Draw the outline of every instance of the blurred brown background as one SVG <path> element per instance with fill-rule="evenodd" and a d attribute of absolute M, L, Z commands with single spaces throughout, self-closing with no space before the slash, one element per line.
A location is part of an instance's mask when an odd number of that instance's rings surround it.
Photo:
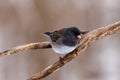
<path fill-rule="evenodd" d="M 120 0 L 0 0 L 0 51 L 2 51 L 21 45 L 33 42 L 45 41 L 49 41 L 49 39 L 40 34 L 47 31 L 51 31 L 65 27 L 73 26 L 77 26 L 78 27 L 82 30 L 92 30 L 115 22 L 120 20 Z M 43 80 L 120 80 L 120 33 L 118 33 L 111 36 L 106 37 L 97 41 L 93 44 L 81 55 L 77 57 L 58 71 L 57 72 L 52 74 Z M 33 74 L 44 69 L 44 68 L 58 60 L 58 57 L 52 49 L 47 49 L 43 50 L 36 50 L 24 52 L 23 54 L 18 54 L 9 56 L 1 57 L 0 58 L 0 80 L 24 80 Z"/>

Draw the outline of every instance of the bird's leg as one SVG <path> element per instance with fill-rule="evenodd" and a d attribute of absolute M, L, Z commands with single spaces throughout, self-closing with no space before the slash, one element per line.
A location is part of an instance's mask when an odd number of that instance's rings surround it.
<path fill-rule="evenodd" d="M 60 64 L 64 64 L 62 56 L 59 54 L 58 53 L 59 57 L 59 61 L 62 63 Z"/>
<path fill-rule="evenodd" d="M 60 62 L 62 60 L 62 56 L 59 54 L 58 54 Z"/>

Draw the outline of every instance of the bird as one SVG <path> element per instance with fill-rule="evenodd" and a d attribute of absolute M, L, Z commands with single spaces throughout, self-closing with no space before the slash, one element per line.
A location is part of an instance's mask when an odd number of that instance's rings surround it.
<path fill-rule="evenodd" d="M 61 54 L 67 54 L 71 52 L 76 49 L 76 48 L 78 45 L 80 40 L 80 36 L 88 32 L 89 31 L 80 31 L 77 27 L 74 26 L 70 27 L 64 28 L 50 32 L 45 32 L 44 34 L 48 36 L 50 38 L 51 42 L 50 45 L 51 43 L 52 48 L 56 53 Z"/>

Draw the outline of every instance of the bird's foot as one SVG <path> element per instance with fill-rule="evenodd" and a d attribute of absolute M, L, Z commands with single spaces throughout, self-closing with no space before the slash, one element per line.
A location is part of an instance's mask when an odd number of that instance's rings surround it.
<path fill-rule="evenodd" d="M 64 62 L 62 56 L 59 55 L 59 61 L 62 63 L 60 64 L 64 64 Z"/>

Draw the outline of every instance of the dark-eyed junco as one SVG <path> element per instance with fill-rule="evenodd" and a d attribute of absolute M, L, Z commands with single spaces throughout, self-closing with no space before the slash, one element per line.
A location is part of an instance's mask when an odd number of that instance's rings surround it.
<path fill-rule="evenodd" d="M 68 27 L 70 28 L 65 28 L 51 32 L 45 32 L 45 35 L 49 36 L 51 40 L 51 44 L 53 49 L 56 53 L 62 54 L 66 54 L 71 52 L 78 46 L 79 40 L 78 36 L 81 36 L 79 35 L 84 34 L 88 32 L 89 31 L 80 31 L 78 28 L 74 27 Z"/>

